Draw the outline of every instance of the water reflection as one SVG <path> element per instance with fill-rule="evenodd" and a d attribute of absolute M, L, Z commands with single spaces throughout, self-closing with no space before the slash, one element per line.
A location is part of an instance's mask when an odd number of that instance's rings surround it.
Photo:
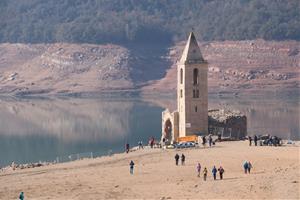
<path fill-rule="evenodd" d="M 2 100 L 0 106 L 0 167 L 13 161 L 19 162 L 27 162 L 43 160 L 54 160 L 57 156 L 66 155 L 83 152 L 96 152 L 105 154 L 110 150 L 115 152 L 123 150 L 125 141 L 135 145 L 140 140 L 146 141 L 152 136 L 160 136 L 160 125 L 161 119 L 156 116 L 163 110 L 156 106 L 139 101 L 141 100 L 111 99 L 27 99 L 16 100 L 8 99 Z"/>
<path fill-rule="evenodd" d="M 0 99 L 0 166 L 4 166 L 14 161 L 18 163 L 35 162 L 41 160 L 54 161 L 56 157 L 84 152 L 98 152 L 98 154 L 106 154 L 111 150 L 114 152 L 123 151 L 125 142 L 129 142 L 132 145 L 136 145 L 139 140 L 147 141 L 152 136 L 159 138 L 161 133 L 161 112 L 166 107 L 174 109 L 176 106 L 176 99 L 175 98 L 137 99 L 123 99 L 119 98 L 101 99 L 81 99 L 77 98 L 55 99 Z M 287 100 L 264 98 L 251 99 L 241 98 L 223 98 L 209 97 L 209 108 L 223 108 L 238 109 L 247 115 L 248 131 L 249 135 L 258 134 L 264 134 L 269 133 L 287 139 L 300 140 L 299 115 L 299 103 L 298 99 L 291 99 Z"/>

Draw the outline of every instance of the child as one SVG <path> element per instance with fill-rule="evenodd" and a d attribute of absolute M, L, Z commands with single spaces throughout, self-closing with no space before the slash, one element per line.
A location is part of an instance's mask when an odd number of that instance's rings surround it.
<path fill-rule="evenodd" d="M 204 179 L 204 181 L 206 181 L 207 175 L 207 168 L 205 167 L 203 171 Z"/>
<path fill-rule="evenodd" d="M 134 167 L 134 163 L 131 159 L 130 166 L 130 174 L 133 174 Z"/>

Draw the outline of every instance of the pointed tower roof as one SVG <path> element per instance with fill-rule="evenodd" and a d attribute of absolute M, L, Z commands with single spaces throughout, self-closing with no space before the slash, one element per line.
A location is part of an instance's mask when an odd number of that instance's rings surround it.
<path fill-rule="evenodd" d="M 199 47 L 197 41 L 193 32 L 191 32 L 188 38 L 188 40 L 184 49 L 181 59 L 180 58 L 180 63 L 200 63 L 205 62 L 203 58 Z"/>

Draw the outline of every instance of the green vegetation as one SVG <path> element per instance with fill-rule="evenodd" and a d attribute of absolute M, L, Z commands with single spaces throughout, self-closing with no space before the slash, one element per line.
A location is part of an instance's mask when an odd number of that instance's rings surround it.
<path fill-rule="evenodd" d="M 32 43 L 49 42 L 103 43 L 108 42 L 118 43 L 137 42 L 167 42 L 184 39 L 188 31 L 193 29 L 202 40 L 239 40 L 261 38 L 268 40 L 284 40 L 289 39 L 300 40 L 300 0 L 159 0 L 155 1 L 151 0 L 0 0 L 0 42 L 28 42 Z"/>

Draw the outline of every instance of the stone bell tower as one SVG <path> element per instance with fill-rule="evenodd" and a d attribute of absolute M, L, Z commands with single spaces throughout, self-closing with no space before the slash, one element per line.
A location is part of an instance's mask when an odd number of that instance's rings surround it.
<path fill-rule="evenodd" d="M 177 107 L 179 114 L 179 137 L 183 137 L 191 135 L 202 135 L 208 133 L 208 81 L 207 77 L 208 69 L 208 64 L 203 58 L 199 47 L 196 39 L 193 32 L 191 32 L 185 47 L 181 58 L 177 65 L 178 65 L 177 70 L 178 75 L 177 80 L 177 101 L 178 105 Z"/>

